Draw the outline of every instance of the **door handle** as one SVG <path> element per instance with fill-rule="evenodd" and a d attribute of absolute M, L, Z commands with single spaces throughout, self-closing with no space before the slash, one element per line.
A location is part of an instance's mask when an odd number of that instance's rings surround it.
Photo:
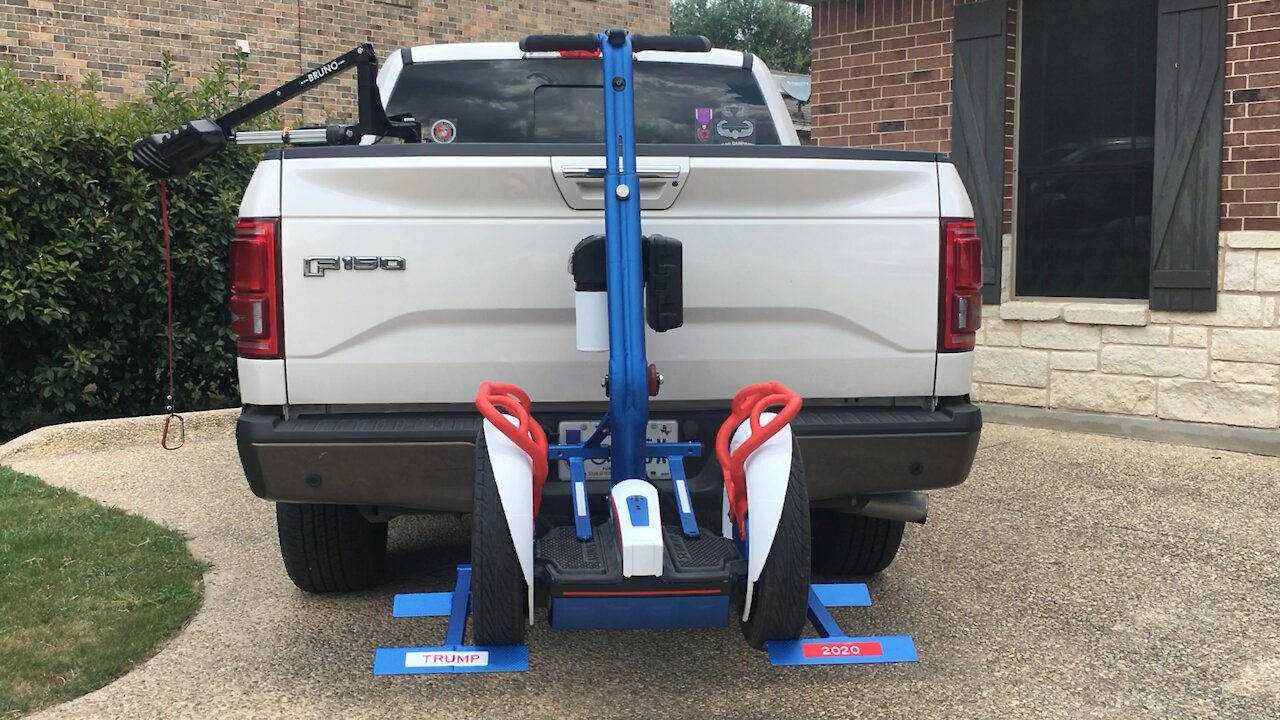
<path fill-rule="evenodd" d="M 651 166 L 637 168 L 637 176 L 642 179 L 678 179 L 683 169 L 678 166 Z M 574 166 L 565 166 L 561 172 L 562 176 L 569 179 L 602 179 L 606 172 L 604 167 Z"/>

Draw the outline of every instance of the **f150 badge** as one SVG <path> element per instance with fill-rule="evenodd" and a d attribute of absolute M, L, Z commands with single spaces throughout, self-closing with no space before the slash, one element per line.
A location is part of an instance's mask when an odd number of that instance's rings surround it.
<path fill-rule="evenodd" d="M 323 277 L 327 271 L 352 270 L 364 271 L 373 270 L 404 271 L 406 263 L 404 257 L 392 256 L 314 256 L 304 258 L 304 277 Z"/>

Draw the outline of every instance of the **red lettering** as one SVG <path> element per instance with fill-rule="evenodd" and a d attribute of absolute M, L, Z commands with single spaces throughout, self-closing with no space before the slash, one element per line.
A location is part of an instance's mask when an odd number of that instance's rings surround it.
<path fill-rule="evenodd" d="M 471 666 L 488 664 L 488 654 L 484 652 L 477 652 L 438 651 L 434 652 L 411 653 L 406 656 L 406 665 L 411 666 L 427 666 L 464 665 Z"/>

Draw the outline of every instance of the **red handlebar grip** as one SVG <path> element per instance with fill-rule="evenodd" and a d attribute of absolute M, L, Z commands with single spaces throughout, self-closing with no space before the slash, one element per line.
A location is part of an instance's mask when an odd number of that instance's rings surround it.
<path fill-rule="evenodd" d="M 475 400 L 476 407 L 485 418 L 531 458 L 533 473 L 533 513 L 536 518 L 540 505 L 542 487 L 548 475 L 548 441 L 542 428 L 532 417 L 529 411 L 531 404 L 529 397 L 521 388 L 510 384 L 486 382 L 481 384 Z M 517 419 L 513 424 L 511 417 Z"/>
<path fill-rule="evenodd" d="M 730 415 L 718 431 L 716 441 L 716 456 L 723 472 L 725 488 L 730 508 L 730 516 L 738 529 L 739 537 L 744 537 L 747 506 L 745 475 L 745 461 L 751 454 L 793 420 L 803 404 L 801 397 L 781 383 L 771 382 L 748 386 L 737 393 L 732 401 Z M 751 435 L 730 454 L 729 447 L 733 434 L 745 419 L 750 423 Z M 760 425 L 760 415 L 771 407 L 781 406 L 774 418 L 765 426 Z"/>

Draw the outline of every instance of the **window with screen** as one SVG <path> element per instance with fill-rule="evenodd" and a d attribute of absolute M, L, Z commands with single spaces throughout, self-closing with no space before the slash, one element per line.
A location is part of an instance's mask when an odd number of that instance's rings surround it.
<path fill-rule="evenodd" d="M 1157 12 L 1157 0 L 1024 0 L 1019 30 L 1021 37 L 1015 292 L 1020 296 L 1103 298 L 1148 298 L 1150 265 Z"/>
<path fill-rule="evenodd" d="M 408 115 L 422 123 L 424 131 L 440 120 L 447 120 L 454 128 L 449 141 L 461 143 L 603 143 L 603 107 L 600 60 L 596 59 L 554 58 L 530 58 L 517 60 L 465 61 L 414 64 L 405 68 L 386 106 L 389 117 Z M 780 144 L 763 96 L 749 69 L 698 64 L 641 62 L 634 65 L 637 142 L 645 144 Z"/>

